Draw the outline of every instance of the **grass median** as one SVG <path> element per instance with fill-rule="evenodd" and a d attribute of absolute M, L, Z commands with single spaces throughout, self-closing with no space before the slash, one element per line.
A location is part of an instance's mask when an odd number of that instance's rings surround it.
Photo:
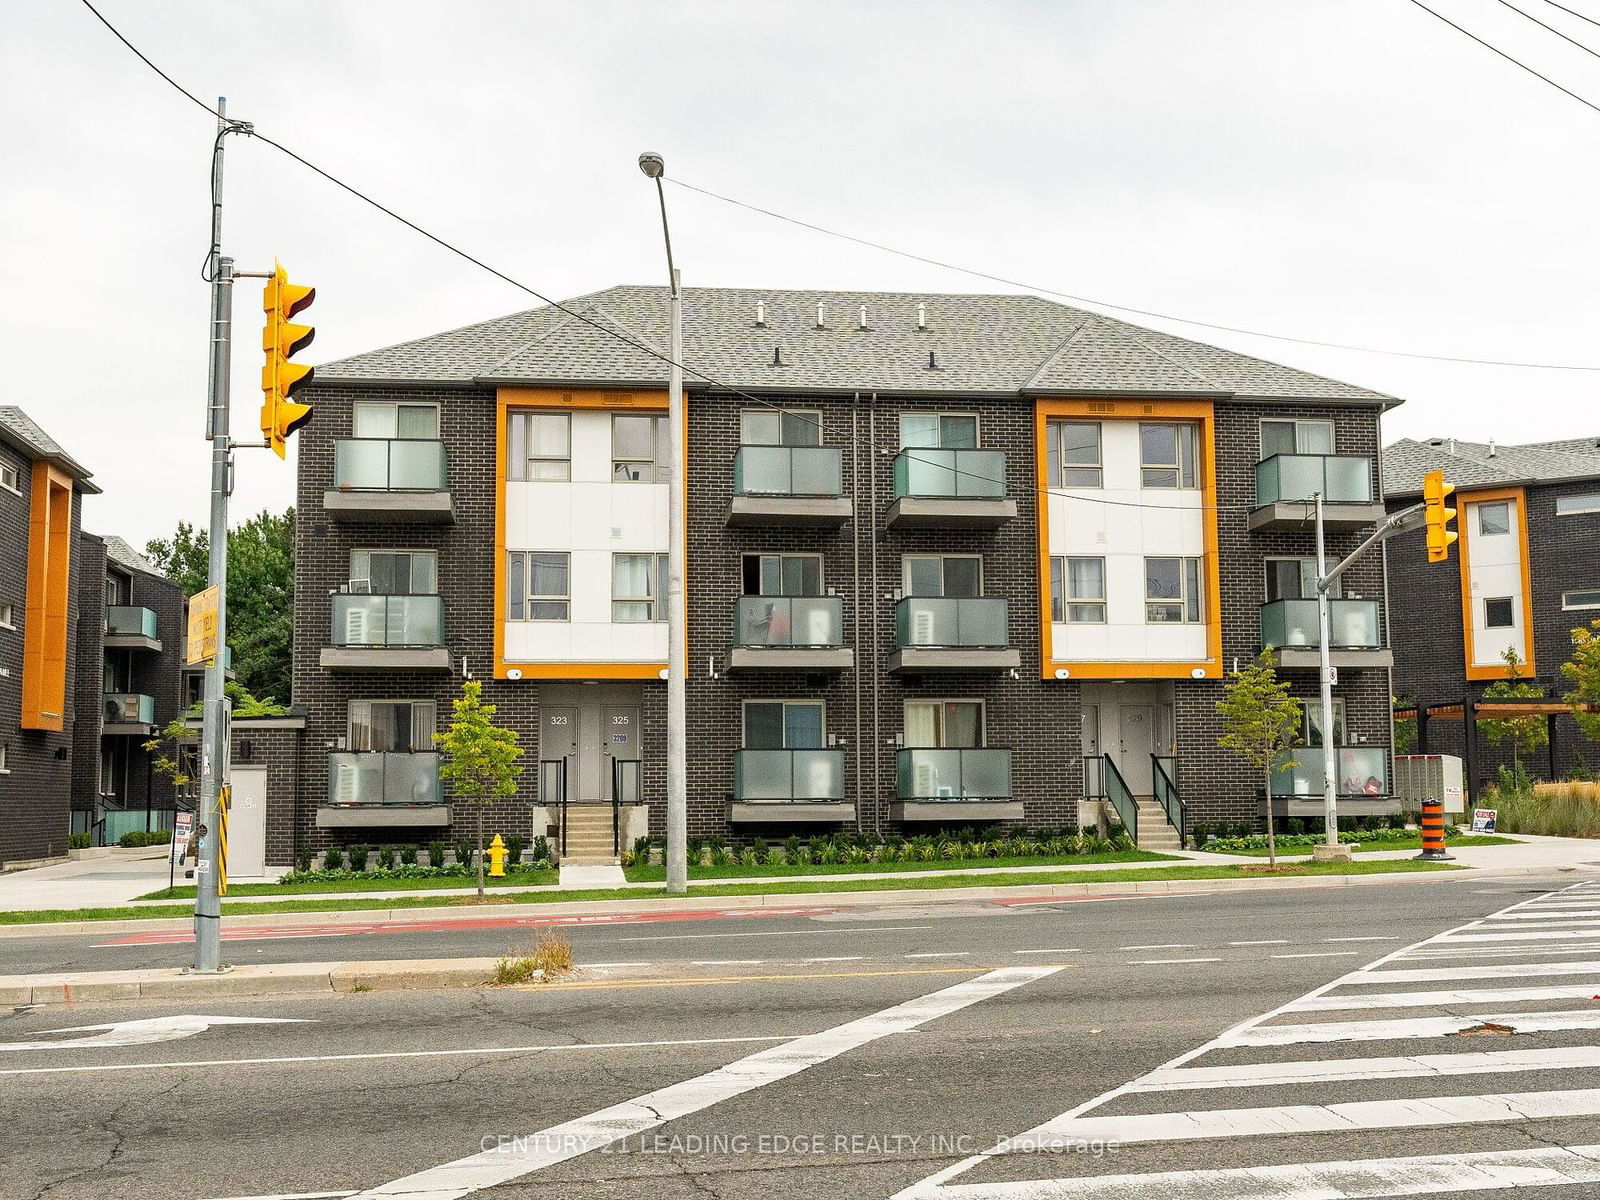
<path fill-rule="evenodd" d="M 842 864 L 770 864 L 751 866 L 734 863 L 717 866 L 690 865 L 690 880 L 765 878 L 824 875 L 846 876 L 881 873 L 949 871 L 970 873 L 977 869 L 1113 864 L 1160 861 L 1177 862 L 1185 861 L 1177 856 L 1146 851 L 1131 850 L 1069 856 L 1036 856 L 951 860 L 873 862 Z M 664 882 L 666 869 L 660 865 L 624 867 L 625 878 L 630 882 Z"/>
<path fill-rule="evenodd" d="M 956 873 L 917 877 L 815 881 L 795 880 L 694 886 L 691 899 L 757 895 L 803 895 L 852 892 L 924 890 L 933 891 L 972 887 L 1023 888 L 1042 884 L 1136 882 L 1163 880 L 1234 880 L 1381 874 L 1466 869 L 1449 864 L 1408 860 L 1371 860 L 1348 863 L 1299 863 L 1283 866 L 1271 876 L 1257 864 L 1211 864 L 1119 869 L 1032 872 L 1025 875 Z M 383 899 L 354 896 L 347 899 L 270 901 L 235 904 L 224 902 L 224 915 L 293 914 L 479 907 L 462 903 L 474 898 L 421 894 L 401 899 Z M 176 904 L 133 907 L 0 912 L 0 925 L 40 924 L 191 917 L 192 906 Z M 482 908 L 486 915 L 501 905 L 661 899 L 666 890 L 633 888 L 527 892 L 496 892 Z"/>
<path fill-rule="evenodd" d="M 229 884 L 229 894 L 235 896 L 283 896 L 340 894 L 345 893 L 426 891 L 444 889 L 476 888 L 475 876 L 465 875 L 405 878 L 358 878 L 289 884 L 269 883 Z M 558 872 L 554 868 L 518 872 L 499 878 L 485 878 L 486 887 L 497 890 L 555 885 L 558 881 Z M 145 894 L 134 898 L 141 901 L 195 898 L 196 890 L 193 885 L 182 885 Z"/>
<path fill-rule="evenodd" d="M 1363 854 L 1390 851 L 1421 851 L 1420 836 L 1401 839 L 1381 839 L 1368 843 L 1348 843 L 1355 854 Z M 1447 839 L 1447 849 L 1517 844 L 1519 839 L 1490 835 L 1462 835 Z M 1277 851 L 1279 859 L 1307 857 L 1313 853 L 1313 846 L 1300 844 L 1280 845 Z M 1244 857 L 1268 857 L 1268 851 L 1265 846 L 1236 849 L 1215 849 L 1208 846 L 1207 851 Z M 1359 839 L 1359 833 L 1352 836 Z"/>

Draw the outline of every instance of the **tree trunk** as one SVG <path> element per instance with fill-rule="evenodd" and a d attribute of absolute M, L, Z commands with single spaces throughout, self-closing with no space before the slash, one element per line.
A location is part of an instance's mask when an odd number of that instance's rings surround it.
<path fill-rule="evenodd" d="M 476 832 L 477 852 L 476 859 L 477 867 L 476 872 L 478 897 L 483 900 L 485 893 L 483 835 L 483 803 L 476 804 Z"/>
<path fill-rule="evenodd" d="M 1269 869 L 1275 869 L 1276 865 L 1275 835 L 1274 818 L 1270 786 L 1272 773 L 1268 770 L 1265 774 L 1265 789 L 1266 827 L 1269 864 Z"/>

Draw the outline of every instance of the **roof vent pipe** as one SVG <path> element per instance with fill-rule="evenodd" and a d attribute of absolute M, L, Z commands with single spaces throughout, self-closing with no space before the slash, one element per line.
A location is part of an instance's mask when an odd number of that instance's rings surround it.
<path fill-rule="evenodd" d="M 1496 457 L 1496 446 L 1494 438 L 1491 437 L 1488 442 L 1488 458 L 1492 459 Z"/>
<path fill-rule="evenodd" d="M 1448 453 L 1452 456 L 1456 454 L 1456 439 L 1452 436 L 1448 441 Z"/>
<path fill-rule="evenodd" d="M 934 370 L 938 370 L 938 365 L 936 359 L 935 351 L 929 350 L 927 369 Z"/>
<path fill-rule="evenodd" d="M 863 304 L 859 307 L 858 322 L 858 327 L 863 330 L 868 329 L 867 318 L 867 306 Z"/>
<path fill-rule="evenodd" d="M 755 324 L 759 327 L 765 327 L 766 323 L 764 299 L 756 301 L 756 311 Z"/>
<path fill-rule="evenodd" d="M 781 347 L 775 345 L 773 356 L 772 366 L 777 367 L 781 367 L 785 365 L 781 356 Z"/>
<path fill-rule="evenodd" d="M 823 302 L 819 300 L 816 306 L 816 327 L 820 329 L 825 327 L 824 320 L 824 306 Z"/>
<path fill-rule="evenodd" d="M 925 331 L 927 327 L 926 318 L 926 302 L 919 302 L 917 306 L 917 321 L 919 330 Z"/>

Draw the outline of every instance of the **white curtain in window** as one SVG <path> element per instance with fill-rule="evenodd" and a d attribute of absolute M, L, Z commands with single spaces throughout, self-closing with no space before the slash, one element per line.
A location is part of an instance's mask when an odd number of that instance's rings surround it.
<path fill-rule="evenodd" d="M 937 745 L 937 728 L 936 705 L 932 703 L 914 702 L 905 705 L 905 728 L 904 737 L 905 745 L 909 747 L 931 747 Z"/>

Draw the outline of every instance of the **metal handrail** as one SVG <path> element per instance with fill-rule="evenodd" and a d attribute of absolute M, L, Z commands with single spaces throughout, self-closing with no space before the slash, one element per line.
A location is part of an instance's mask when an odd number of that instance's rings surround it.
<path fill-rule="evenodd" d="M 623 802 L 623 781 L 627 773 L 626 768 L 632 767 L 639 785 L 633 793 L 638 796 L 642 791 L 642 769 L 639 760 L 631 759 L 612 758 L 612 765 L 613 853 L 620 855 L 622 842 L 620 815 Z"/>
<path fill-rule="evenodd" d="M 1103 757 L 1104 765 L 1103 781 L 1106 787 L 1106 794 L 1128 834 L 1136 843 L 1138 836 L 1138 808 L 1131 792 L 1111 756 L 1106 753 Z"/>
<path fill-rule="evenodd" d="M 1180 847 L 1185 843 L 1187 826 L 1187 810 L 1172 776 L 1166 768 L 1166 762 L 1176 763 L 1170 756 L 1162 756 L 1151 753 L 1153 787 L 1156 798 L 1164 807 L 1169 823 L 1178 831 Z"/>
<path fill-rule="evenodd" d="M 549 807 L 547 778 L 551 768 L 559 768 L 559 796 L 556 803 L 560 813 L 558 843 L 558 854 L 565 856 L 567 841 L 567 761 L 564 757 L 559 759 L 539 761 L 539 797 L 541 805 Z"/>

